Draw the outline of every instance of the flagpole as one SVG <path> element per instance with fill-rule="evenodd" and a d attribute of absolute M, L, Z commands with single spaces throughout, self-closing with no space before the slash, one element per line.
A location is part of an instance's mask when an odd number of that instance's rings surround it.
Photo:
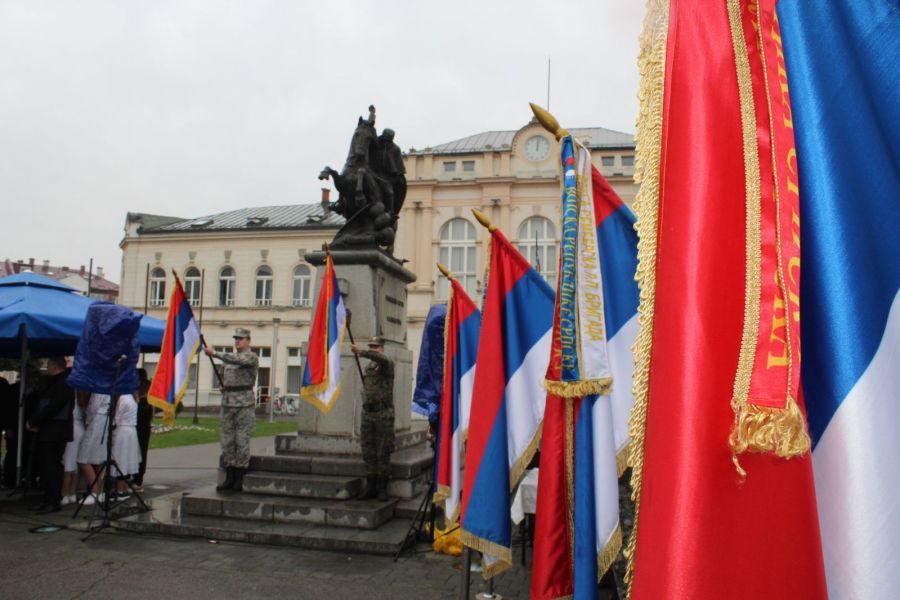
<path fill-rule="evenodd" d="M 351 344 L 355 345 L 354 337 L 351 330 L 350 325 L 351 320 L 352 316 L 351 310 L 345 307 L 346 316 L 346 320 L 345 324 L 347 331 Z M 358 355 L 354 353 L 353 355 L 356 363 L 361 380 L 364 382 L 364 377 L 363 373 Z"/>
<path fill-rule="evenodd" d="M 196 358 L 195 391 L 195 400 L 194 413 L 192 423 L 196 425 L 199 424 L 198 408 L 199 402 L 200 359 L 199 353 Z M 199 313 L 198 330 L 202 329 L 203 313 L 203 298 L 205 283 L 205 268 L 201 270 L 200 294 L 199 299 Z"/>

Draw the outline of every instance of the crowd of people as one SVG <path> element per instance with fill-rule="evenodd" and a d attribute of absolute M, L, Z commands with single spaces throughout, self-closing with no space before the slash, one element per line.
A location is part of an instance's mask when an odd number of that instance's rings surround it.
<path fill-rule="evenodd" d="M 0 425 L 6 450 L 0 480 L 5 487 L 39 488 L 44 492 L 41 501 L 30 508 L 39 513 L 58 512 L 63 506 L 83 500 L 86 505 L 104 502 L 106 489 L 114 499 L 128 499 L 131 487 L 139 492 L 143 490 L 153 411 L 146 398 L 150 385 L 145 369 L 138 369 L 139 389 L 114 398 L 106 394 L 89 393 L 72 389 L 66 382 L 70 369 L 64 356 L 47 359 L 44 373 L 26 376 L 25 429 L 23 436 L 21 470 L 17 468 L 19 405 L 19 383 L 11 385 L 0 377 Z M 105 477 L 111 477 L 110 485 L 105 485 Z M 84 490 L 79 499 L 79 487 Z"/>

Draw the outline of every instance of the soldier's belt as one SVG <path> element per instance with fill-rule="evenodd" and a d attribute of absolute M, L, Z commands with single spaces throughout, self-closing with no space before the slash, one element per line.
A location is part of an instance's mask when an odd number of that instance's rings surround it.
<path fill-rule="evenodd" d="M 252 391 L 253 387 L 252 385 L 240 385 L 238 386 L 224 386 L 224 391 L 229 392 Z"/>

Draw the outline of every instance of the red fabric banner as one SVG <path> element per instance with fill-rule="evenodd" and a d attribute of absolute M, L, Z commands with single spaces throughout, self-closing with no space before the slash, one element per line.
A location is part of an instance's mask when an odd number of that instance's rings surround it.
<path fill-rule="evenodd" d="M 747 247 L 746 110 L 742 121 L 736 42 L 747 43 L 740 29 L 734 39 L 731 24 L 747 6 L 733 0 L 717 4 L 693 0 L 671 0 L 661 14 L 648 16 L 642 55 L 642 114 L 638 130 L 638 163 L 642 178 L 637 213 L 641 244 L 638 277 L 642 287 L 641 327 L 637 348 L 633 478 L 637 501 L 634 537 L 630 545 L 632 573 L 631 597 L 638 600 L 665 598 L 826 598 L 826 592 L 809 453 L 787 460 L 769 453 L 742 455 L 741 462 L 749 475 L 743 480 L 735 470 L 728 439 L 736 418 L 731 403 L 744 330 Z M 753 139 L 748 148 L 758 154 L 760 139 Z"/>

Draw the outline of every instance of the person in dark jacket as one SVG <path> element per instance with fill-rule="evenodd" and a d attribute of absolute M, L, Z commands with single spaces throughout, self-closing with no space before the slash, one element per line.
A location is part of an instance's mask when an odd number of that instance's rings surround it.
<path fill-rule="evenodd" d="M 135 485 L 138 492 L 143 492 L 143 483 L 147 465 L 147 457 L 149 448 L 149 444 L 152 428 L 153 408 L 148 402 L 148 394 L 151 382 L 149 380 L 147 370 L 139 367 L 138 372 L 140 384 L 138 392 L 136 396 L 138 403 L 137 424 L 136 429 L 142 458 L 138 472 L 133 479 Z"/>
<path fill-rule="evenodd" d="M 43 501 L 33 509 L 40 514 L 61 511 L 61 490 L 63 475 L 63 467 L 62 460 L 67 442 L 72 440 L 75 391 L 66 384 L 68 373 L 65 357 L 54 357 L 47 360 L 47 374 L 39 386 L 37 392 L 37 406 L 35 412 L 29 416 L 26 427 L 29 431 L 34 432 L 37 438 L 37 448 L 36 455 L 40 476 L 40 483 L 44 493 Z"/>

